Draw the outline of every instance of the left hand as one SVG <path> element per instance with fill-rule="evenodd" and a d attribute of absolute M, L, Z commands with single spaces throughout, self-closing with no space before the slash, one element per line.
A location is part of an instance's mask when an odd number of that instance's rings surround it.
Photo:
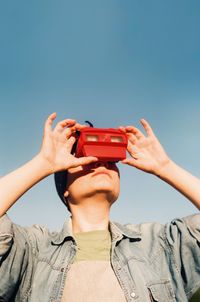
<path fill-rule="evenodd" d="M 127 149 L 131 157 L 123 160 L 122 163 L 135 167 L 146 172 L 158 175 L 160 171 L 164 166 L 170 162 L 170 160 L 166 153 L 164 149 L 155 135 L 152 129 L 147 121 L 142 118 L 140 121 L 146 133 L 146 136 L 137 128 L 133 126 L 121 127 L 119 128 L 126 133 L 128 138 L 128 144 Z"/>
<path fill-rule="evenodd" d="M 39 157 L 43 159 L 41 160 L 46 163 L 51 174 L 57 172 L 84 165 L 87 165 L 98 161 L 98 158 L 91 156 L 85 157 L 81 157 L 77 158 L 74 154 L 71 154 L 72 149 L 76 140 L 75 135 L 76 130 L 77 131 L 87 126 L 85 125 L 78 124 L 75 120 L 71 119 L 66 119 L 61 121 L 57 123 L 53 130 L 52 126 L 53 122 L 56 118 L 56 113 L 54 112 L 47 118 L 44 127 L 44 133 L 41 148 L 39 153 Z"/>

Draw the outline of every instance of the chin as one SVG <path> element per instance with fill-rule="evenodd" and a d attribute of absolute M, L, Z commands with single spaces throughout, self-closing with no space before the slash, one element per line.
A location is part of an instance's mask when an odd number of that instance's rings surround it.
<path fill-rule="evenodd" d="M 102 182 L 104 181 L 95 183 L 94 188 L 96 191 L 102 191 L 100 190 L 105 191 L 103 190 L 108 191 L 113 191 L 114 189 L 114 188 L 113 184 L 112 184 L 108 182 Z"/>
<path fill-rule="evenodd" d="M 119 192 L 117 191 L 116 190 L 116 189 L 112 187 L 112 188 L 108 186 L 100 186 L 97 188 L 95 188 L 95 193 L 98 194 L 103 194 L 105 197 L 104 198 L 111 201 L 111 202 L 115 202 L 113 201 L 117 200 L 118 196 L 119 196 Z"/>
<path fill-rule="evenodd" d="M 95 182 L 95 184 L 93 184 L 93 188 L 95 191 L 101 193 L 99 192 L 110 193 L 114 195 L 119 195 L 119 185 L 117 184 L 112 183 L 114 182 L 107 181 L 104 179 L 105 180 L 100 180 Z"/>

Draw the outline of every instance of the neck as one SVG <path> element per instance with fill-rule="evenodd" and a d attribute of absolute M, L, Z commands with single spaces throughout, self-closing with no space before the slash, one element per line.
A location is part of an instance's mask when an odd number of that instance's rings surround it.
<path fill-rule="evenodd" d="M 110 205 L 106 202 L 102 202 L 100 205 L 97 201 L 96 203 L 90 200 L 88 202 L 86 201 L 82 204 L 71 204 L 70 209 L 71 207 L 72 219 L 72 225 L 73 233 L 84 232 L 92 231 L 97 230 L 108 230 L 109 220 Z"/>

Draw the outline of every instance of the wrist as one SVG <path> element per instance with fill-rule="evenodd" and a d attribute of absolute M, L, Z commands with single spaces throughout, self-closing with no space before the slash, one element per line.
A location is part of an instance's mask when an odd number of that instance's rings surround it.
<path fill-rule="evenodd" d="M 42 170 L 44 175 L 47 176 L 48 176 L 54 173 L 55 172 L 53 166 L 48 159 L 45 158 L 42 154 L 43 153 L 39 153 L 34 157 L 34 161 L 36 161 L 37 165 L 39 165 L 41 170 Z"/>
<path fill-rule="evenodd" d="M 171 172 L 172 174 L 173 168 L 174 170 L 175 163 L 171 160 L 169 158 L 165 160 L 161 166 L 157 169 L 156 170 L 154 174 L 158 177 L 162 179 L 166 179 Z"/>

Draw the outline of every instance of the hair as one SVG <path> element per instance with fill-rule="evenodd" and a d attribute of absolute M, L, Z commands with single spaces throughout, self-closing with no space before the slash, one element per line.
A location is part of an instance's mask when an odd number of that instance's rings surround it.
<path fill-rule="evenodd" d="M 64 197 L 64 194 L 66 190 L 67 182 L 67 177 L 68 173 L 66 169 L 65 171 L 61 171 L 54 173 L 54 179 L 57 192 L 60 198 L 69 211 L 71 212 L 68 202 L 67 198 Z"/>

